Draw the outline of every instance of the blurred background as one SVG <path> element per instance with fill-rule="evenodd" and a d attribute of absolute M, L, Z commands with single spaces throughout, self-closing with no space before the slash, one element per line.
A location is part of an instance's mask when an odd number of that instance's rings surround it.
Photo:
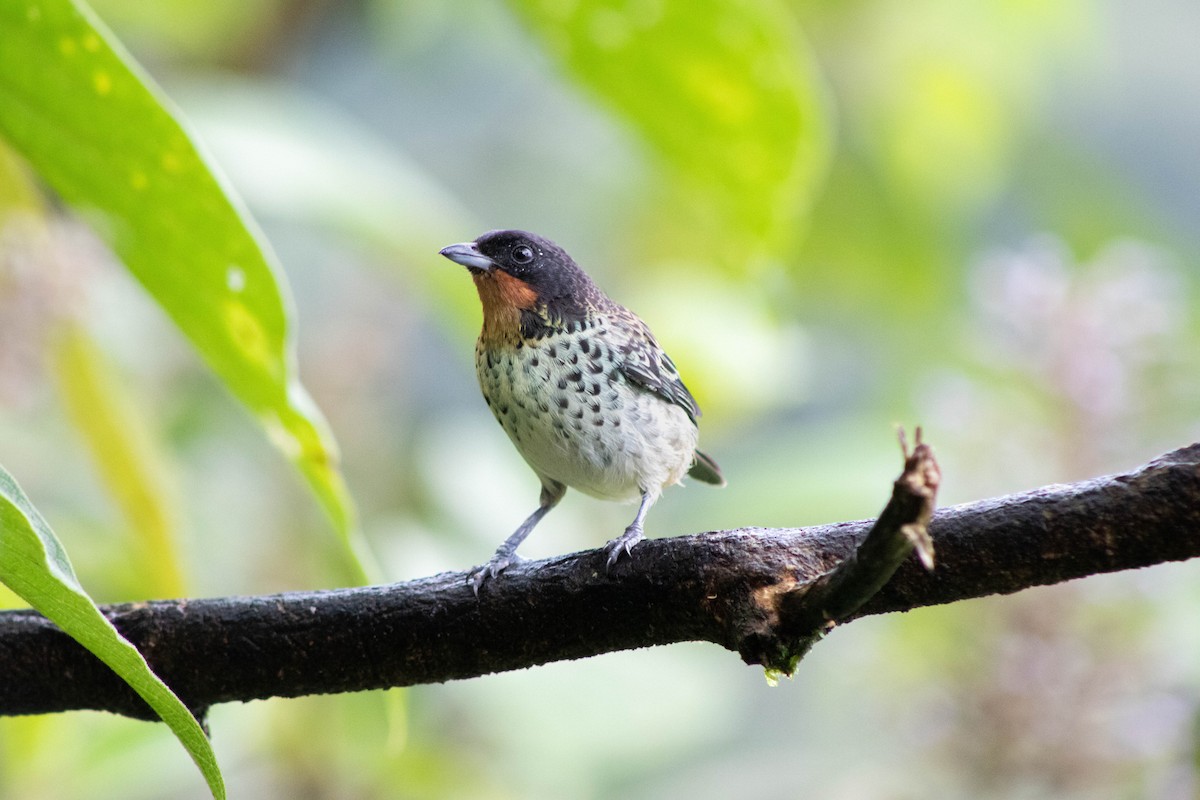
<path fill-rule="evenodd" d="M 526 227 L 562 243 L 610 294 L 648 320 L 704 408 L 702 444 L 723 465 L 730 487 L 669 490 L 648 520 L 652 537 L 750 525 L 793 526 L 874 516 L 901 464 L 893 425 L 922 423 L 944 469 L 943 506 L 1127 469 L 1200 437 L 1200 226 L 1200 7 L 1188 0 L 1048 0 L 777 2 L 328 0 L 92 0 L 98 14 L 176 103 L 266 232 L 295 294 L 301 376 L 332 424 L 369 541 L 389 581 L 478 565 L 535 505 L 539 486 L 481 402 L 472 366 L 479 305 L 469 278 L 436 250 L 493 228 Z M 287 798 L 1200 797 L 1200 563 L 1190 562 L 859 622 L 832 635 L 779 687 L 712 644 L 629 652 L 400 693 L 269 701 L 214 708 L 209 722 L 232 797 Z M 4 461 L 65 542 L 85 586 L 99 602 L 259 593 L 345 585 L 336 539 L 302 483 L 154 305 L 81 223 L 64 214 L 43 239 L 9 219 L 0 230 L 0 425 Z M 166 728 L 88 712 L 51 717 L 0 720 L 0 796 L 7 798 L 204 797 L 202 783 Z M 531 558 L 598 546 L 626 525 L 631 510 L 571 493 L 522 549 Z M 134 495 L 87 444 L 88 395 L 107 385 L 149 476 Z"/>

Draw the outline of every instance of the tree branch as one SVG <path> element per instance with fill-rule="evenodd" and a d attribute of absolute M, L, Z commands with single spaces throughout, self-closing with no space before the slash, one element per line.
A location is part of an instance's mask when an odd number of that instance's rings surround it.
<path fill-rule="evenodd" d="M 787 671 L 833 621 L 1018 590 L 1090 575 L 1200 557 L 1200 444 L 1168 454 L 1132 473 L 1038 490 L 941 510 L 928 525 L 938 553 L 938 568 L 930 574 L 914 559 L 906 559 L 881 589 L 855 610 L 862 588 L 886 569 L 860 546 L 876 522 L 852 522 L 801 529 L 739 529 L 644 542 L 607 577 L 600 549 L 513 566 L 475 598 L 462 571 L 389 586 L 271 596 L 125 604 L 104 609 L 123 634 L 138 646 L 157 673 L 199 714 L 215 703 L 447 681 L 613 651 L 690 640 L 710 641 L 740 653 L 745 661 Z M 144 704 L 104 666 L 35 612 L 0 612 L 0 714 L 24 714 L 90 708 L 150 719 Z M 899 514 L 890 530 L 918 524 L 923 503 L 916 503 L 916 514 Z M 848 580 L 849 555 L 868 568 Z M 904 499 L 920 495 L 919 483 L 912 492 L 898 491 Z"/>

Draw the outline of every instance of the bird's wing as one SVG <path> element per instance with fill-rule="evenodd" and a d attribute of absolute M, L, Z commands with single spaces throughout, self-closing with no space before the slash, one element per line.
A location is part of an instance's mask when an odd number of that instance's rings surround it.
<path fill-rule="evenodd" d="M 627 379 L 685 410 L 694 423 L 702 414 L 695 400 L 681 379 L 676 367 L 668 355 L 661 348 L 644 322 L 634 314 L 622 308 L 619 312 L 621 324 L 612 326 L 624 332 L 618 347 L 618 354 L 621 360 L 620 369 Z"/>

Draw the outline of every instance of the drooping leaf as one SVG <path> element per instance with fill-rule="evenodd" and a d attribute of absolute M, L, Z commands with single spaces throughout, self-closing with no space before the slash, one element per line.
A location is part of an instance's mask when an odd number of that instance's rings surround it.
<path fill-rule="evenodd" d="M 0 132 L 43 178 L 105 237 L 122 261 L 176 323 L 232 393 L 252 411 L 275 444 L 295 462 L 349 546 L 356 527 L 353 505 L 337 466 L 336 448 L 322 417 L 296 377 L 290 298 L 274 256 L 240 203 L 224 185 L 166 99 L 81 0 L 30 0 L 0 4 Z"/>
<path fill-rule="evenodd" d="M 200 725 L 186 707 L 151 670 L 142 656 L 112 625 L 80 586 L 66 553 L 57 538 L 9 473 L 0 466 L 0 581 L 94 654 L 130 685 L 164 721 L 184 746 L 204 776 L 214 798 L 225 798 L 224 783 L 211 746 Z"/>

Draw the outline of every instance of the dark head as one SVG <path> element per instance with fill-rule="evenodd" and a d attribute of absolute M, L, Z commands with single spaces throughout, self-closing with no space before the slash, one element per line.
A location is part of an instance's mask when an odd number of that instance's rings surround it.
<path fill-rule="evenodd" d="M 549 325 L 558 324 L 582 317 L 603 300 L 603 296 L 590 279 L 564 250 L 552 242 L 534 234 L 517 230 L 500 230 L 486 233 L 472 242 L 451 245 L 442 249 L 439 254 L 468 268 L 473 277 L 483 305 L 485 334 L 519 326 L 527 329 L 539 323 Z"/>

